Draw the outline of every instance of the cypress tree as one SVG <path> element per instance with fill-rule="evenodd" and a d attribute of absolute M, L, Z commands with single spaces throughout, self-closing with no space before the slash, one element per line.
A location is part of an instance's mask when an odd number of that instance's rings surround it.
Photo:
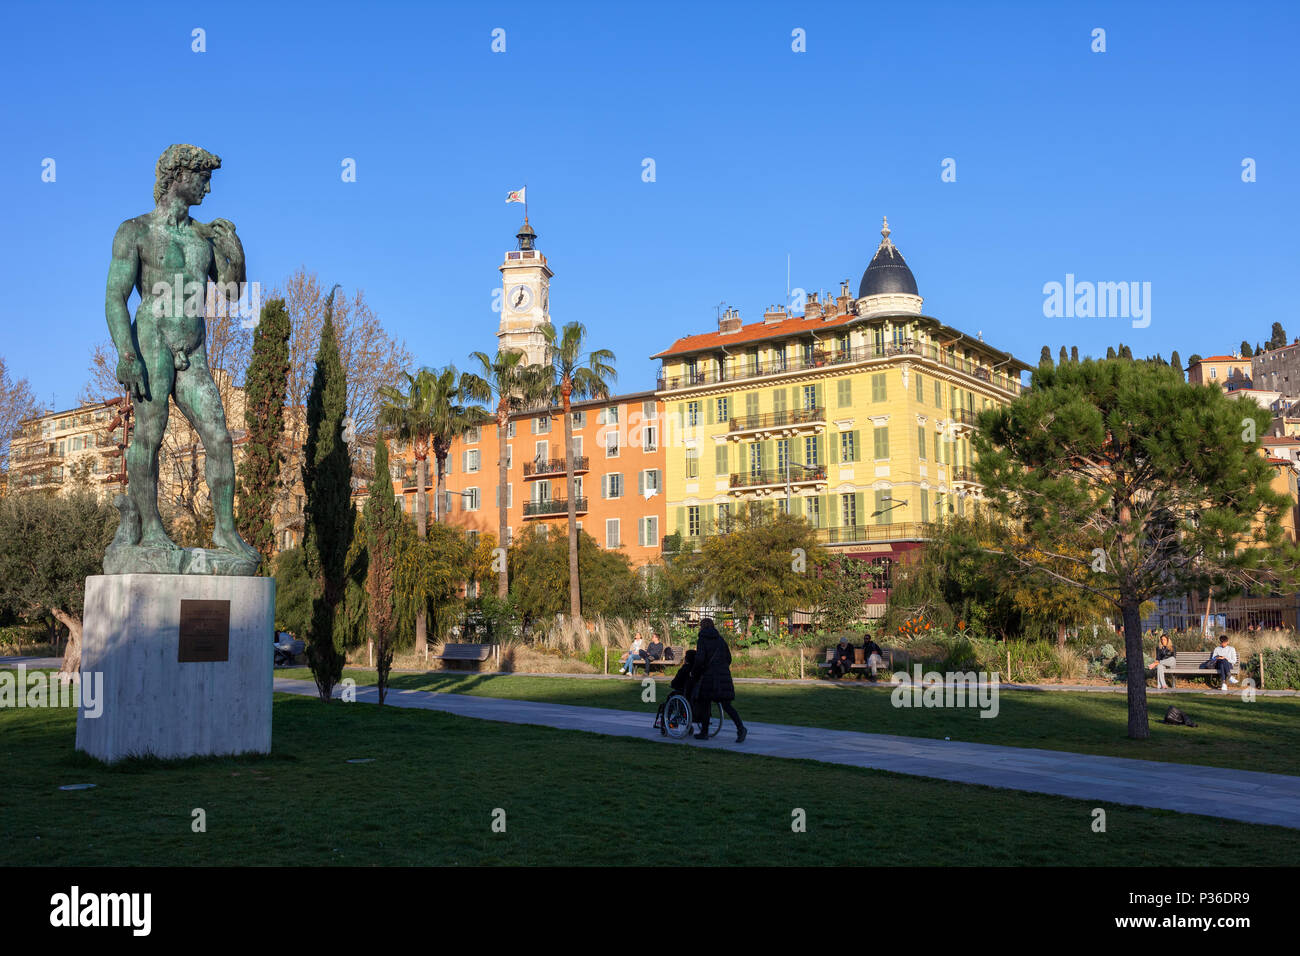
<path fill-rule="evenodd" d="M 380 706 L 384 703 L 395 648 L 394 607 L 395 572 L 397 549 L 404 516 L 397 505 L 389 474 L 389 457 L 386 441 L 380 436 L 376 449 L 374 462 L 376 479 L 371 483 L 364 513 L 366 544 L 369 553 L 366 584 L 369 601 L 369 626 L 374 641 Z"/>
<path fill-rule="evenodd" d="M 239 500 L 238 529 L 242 537 L 262 554 L 261 573 L 269 575 L 274 544 L 274 498 L 283 460 L 281 445 L 289 363 L 290 318 L 283 299 L 271 299 L 263 308 L 254 336 L 252 358 L 245 379 L 245 424 L 248 438 L 239 472 Z"/>
<path fill-rule="evenodd" d="M 1049 346 L 1045 345 L 1041 349 L 1039 364 L 1043 365 L 1052 366 L 1052 361 L 1051 354 Z"/>
<path fill-rule="evenodd" d="M 1181 362 L 1181 361 L 1178 351 L 1174 350 L 1171 355 L 1170 362 L 1171 366 L 1177 369 L 1181 373 L 1185 371 L 1185 369 Z"/>
<path fill-rule="evenodd" d="M 1281 348 L 1288 344 L 1287 336 L 1283 326 L 1280 322 L 1273 322 L 1271 330 L 1271 335 L 1267 345 L 1269 350 Z"/>
<path fill-rule="evenodd" d="M 1106 357 L 1109 361 L 1110 360 L 1117 358 L 1115 350 L 1113 346 L 1108 346 L 1107 350 Z"/>
<path fill-rule="evenodd" d="M 1243 358 L 1248 357 L 1252 357 L 1253 355 L 1252 347 L 1248 341 L 1242 340 L 1240 347 L 1240 353 Z"/>
<path fill-rule="evenodd" d="M 1066 348 L 1063 344 L 1060 348 L 1058 360 L 1059 364 L 1066 364 L 1069 360 Z"/>
<path fill-rule="evenodd" d="M 1070 355 L 1070 360 L 1077 363 L 1079 360 L 1079 353 L 1078 346 L 1071 346 Z"/>
<path fill-rule="evenodd" d="M 307 423 L 303 475 L 306 497 L 305 514 L 306 532 L 304 546 L 308 571 L 315 581 L 317 589 L 309 632 L 308 659 L 322 700 L 329 701 L 334 687 L 341 678 L 344 658 L 335 626 L 335 612 L 345 590 L 346 560 L 354 531 L 355 510 L 351 503 L 351 470 L 349 454 L 343 438 L 343 423 L 346 412 L 346 382 L 332 316 L 332 303 L 337 284 L 326 298 L 324 322 L 307 404 Z"/>

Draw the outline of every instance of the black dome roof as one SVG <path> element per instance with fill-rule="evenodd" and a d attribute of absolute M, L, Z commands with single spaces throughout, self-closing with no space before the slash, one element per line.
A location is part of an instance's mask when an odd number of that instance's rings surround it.
<path fill-rule="evenodd" d="M 914 276 L 900 253 L 888 238 L 890 232 L 886 220 L 882 233 L 883 239 L 874 256 L 864 273 L 861 280 L 858 294 L 858 298 L 882 294 L 905 294 L 919 296 L 919 291 Z"/>

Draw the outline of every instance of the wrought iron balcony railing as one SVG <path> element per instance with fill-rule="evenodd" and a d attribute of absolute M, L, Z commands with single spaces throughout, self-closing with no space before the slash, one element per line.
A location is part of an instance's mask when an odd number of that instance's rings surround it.
<path fill-rule="evenodd" d="M 524 518 L 558 515 L 568 515 L 568 498 L 555 498 L 524 502 Z M 584 496 L 575 499 L 575 511 L 580 514 L 588 511 L 588 499 Z"/>
<path fill-rule="evenodd" d="M 773 485 L 784 485 L 788 482 L 792 485 L 804 483 L 826 481 L 826 466 L 800 466 L 785 470 L 754 470 L 730 475 L 730 488 L 740 488 Z"/>
<path fill-rule="evenodd" d="M 823 422 L 826 418 L 826 407 L 791 409 L 775 412 L 733 417 L 729 419 L 729 431 L 734 432 L 793 426 Z"/>
<path fill-rule="evenodd" d="M 566 475 L 566 459 L 552 459 L 548 461 L 538 461 L 526 462 L 523 467 L 524 478 L 537 477 L 548 475 Z M 589 458 L 584 456 L 574 458 L 574 474 L 589 471 Z"/>

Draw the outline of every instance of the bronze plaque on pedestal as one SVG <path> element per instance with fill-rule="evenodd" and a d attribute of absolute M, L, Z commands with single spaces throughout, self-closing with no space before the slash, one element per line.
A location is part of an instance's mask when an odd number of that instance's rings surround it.
<path fill-rule="evenodd" d="M 230 600 L 186 600 L 182 599 L 180 612 L 178 662 L 228 662 L 229 640 Z"/>

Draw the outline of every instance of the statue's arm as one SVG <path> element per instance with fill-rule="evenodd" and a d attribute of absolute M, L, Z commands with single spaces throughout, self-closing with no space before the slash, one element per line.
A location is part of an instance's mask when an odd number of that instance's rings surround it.
<path fill-rule="evenodd" d="M 136 224 L 128 220 L 120 226 L 113 240 L 111 261 L 107 280 L 105 310 L 110 333 L 119 355 L 117 379 L 129 389 L 133 398 L 144 399 L 144 387 L 141 361 L 133 338 L 128 304 L 130 295 L 135 286 L 140 266 Z"/>
<path fill-rule="evenodd" d="M 209 272 L 209 277 L 221 285 L 224 291 L 230 283 L 244 283 L 246 276 L 245 256 L 241 241 L 236 233 L 234 224 L 224 219 L 215 219 L 208 226 L 208 233 L 213 251 L 212 267 Z"/>

